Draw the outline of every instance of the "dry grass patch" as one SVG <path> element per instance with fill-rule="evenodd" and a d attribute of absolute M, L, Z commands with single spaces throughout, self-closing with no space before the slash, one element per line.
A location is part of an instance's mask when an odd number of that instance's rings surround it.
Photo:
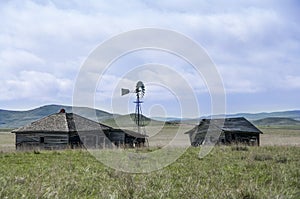
<path fill-rule="evenodd" d="M 190 148 L 174 163 L 160 170 L 144 174 L 133 174 L 117 171 L 107 167 L 98 161 L 86 151 L 80 150 L 52 151 L 28 152 L 0 153 L 0 198 L 298 198 L 300 185 L 299 181 L 300 171 L 300 152 L 299 147 L 248 147 L 248 150 L 232 150 L 232 147 L 221 146 L 215 148 L 211 153 L 202 159 L 198 159 L 199 148 Z"/>

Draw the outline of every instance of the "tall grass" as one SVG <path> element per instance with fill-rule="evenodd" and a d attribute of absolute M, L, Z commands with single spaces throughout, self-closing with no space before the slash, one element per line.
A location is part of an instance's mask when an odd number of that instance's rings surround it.
<path fill-rule="evenodd" d="M 300 151 L 298 147 L 253 147 L 234 149 L 236 148 L 220 146 L 215 148 L 212 153 L 202 159 L 198 158 L 199 148 L 189 148 L 177 161 L 161 170 L 145 174 L 132 174 L 120 172 L 107 167 L 100 163 L 86 151 L 81 150 L 26 152 L 0 153 L 0 198 L 299 198 L 300 183 Z"/>

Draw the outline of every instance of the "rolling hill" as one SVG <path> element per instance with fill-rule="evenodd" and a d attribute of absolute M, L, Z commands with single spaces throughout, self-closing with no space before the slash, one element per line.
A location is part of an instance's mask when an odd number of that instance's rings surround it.
<path fill-rule="evenodd" d="M 4 129 L 7 128 L 17 128 L 47 116 L 51 114 L 59 112 L 60 109 L 64 108 L 68 112 L 74 112 L 72 106 L 60 105 L 46 105 L 41 107 L 26 111 L 22 111 L 0 110 L 0 128 Z M 265 113 L 246 113 L 230 114 L 225 117 L 244 117 L 251 121 L 255 124 L 261 126 L 267 126 L 280 125 L 282 126 L 299 125 L 300 121 L 300 110 L 295 110 L 293 111 L 288 111 Z M 85 107 L 75 107 L 75 113 L 93 120 L 96 121 L 101 121 L 101 122 L 115 127 L 117 122 L 119 126 L 127 126 L 134 125 L 134 114 L 124 115 L 112 114 L 104 111 Z M 184 123 L 197 124 L 200 119 L 205 117 L 197 118 L 193 119 L 181 118 L 150 118 L 146 117 L 144 118 L 146 126 L 150 121 L 153 125 L 158 124 L 165 122 L 172 123 L 172 122 L 176 123 L 180 122 Z M 216 117 L 224 117 L 224 115 L 219 115 Z M 96 117 L 94 116 L 96 111 Z"/>
<path fill-rule="evenodd" d="M 250 120 L 255 121 L 253 120 L 258 120 L 266 118 L 291 118 L 296 120 L 300 120 L 300 110 L 291 110 L 293 111 L 289 111 L 273 112 L 268 112 L 270 113 L 265 112 L 259 113 L 243 113 L 231 114 L 225 115 L 228 117 L 244 117 Z"/>
<path fill-rule="evenodd" d="M 291 118 L 275 117 L 269 117 L 267 118 L 261 119 L 253 121 L 252 120 L 253 124 L 254 124 L 258 126 L 300 126 L 300 121 Z"/>
<path fill-rule="evenodd" d="M 125 115 L 114 115 L 114 117 L 107 119 L 102 121 L 102 123 L 113 127 L 128 127 L 135 126 L 135 114 L 129 114 Z M 145 126 L 149 125 L 151 122 L 151 125 L 161 125 L 165 122 L 161 121 L 159 121 L 151 118 L 145 117 L 147 116 L 142 116 L 144 123 Z"/>
<path fill-rule="evenodd" d="M 4 110 L 0 110 L 0 128 L 17 128 L 21 126 L 25 125 L 42 118 L 55 113 L 59 112 L 62 108 L 66 110 L 66 112 L 72 112 L 72 108 L 71 106 L 59 105 L 47 105 L 41 107 L 26 111 L 16 111 Z M 113 117 L 113 115 L 107 112 L 99 110 L 90 108 L 82 107 L 76 107 L 76 113 L 83 116 L 96 121 L 97 119 L 102 120 L 108 119 Z M 95 119 L 95 111 L 96 111 L 96 115 L 97 117 Z"/>
<path fill-rule="evenodd" d="M 212 117 L 218 118 L 231 117 L 235 118 L 236 117 L 244 117 L 249 120 L 252 121 L 259 120 L 267 118 L 289 118 L 293 119 L 297 121 L 300 121 L 300 110 L 294 110 L 290 111 L 272 112 L 252 113 L 243 113 L 229 114 L 223 115 L 225 114 L 219 115 L 215 115 Z M 162 118 L 164 117 L 158 117 L 152 118 L 160 121 L 171 121 L 187 123 L 195 123 L 195 122 L 205 118 L 209 118 L 212 116 L 203 116 L 199 118 L 192 118 L 194 119 L 188 118 L 182 118 L 168 117 Z"/>

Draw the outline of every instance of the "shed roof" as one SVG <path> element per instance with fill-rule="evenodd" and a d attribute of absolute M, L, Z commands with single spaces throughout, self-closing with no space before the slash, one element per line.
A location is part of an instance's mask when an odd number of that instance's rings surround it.
<path fill-rule="evenodd" d="M 235 118 L 216 119 L 206 119 L 209 123 L 213 123 L 216 127 L 221 129 L 222 130 L 228 132 L 240 132 L 259 133 L 263 133 L 249 121 L 246 118 L 242 117 L 237 117 Z"/>
<path fill-rule="evenodd" d="M 112 128 L 83 117 L 73 113 L 69 113 L 61 112 L 60 113 L 56 113 L 48 116 L 24 126 L 19 128 L 12 131 L 13 133 L 28 132 L 66 132 L 85 131 L 104 130 Z"/>
<path fill-rule="evenodd" d="M 216 128 L 221 130 L 225 132 L 237 132 L 244 133 L 242 132 L 253 133 L 257 133 L 262 134 L 262 132 L 249 121 L 246 118 L 242 117 L 238 117 L 234 118 L 208 119 L 202 119 L 199 124 L 200 125 L 196 126 L 193 130 L 187 132 L 187 133 L 191 133 L 195 132 L 196 129 L 198 129 L 198 132 L 206 132 L 210 125 L 212 125 L 211 128 L 212 129 Z"/>
<path fill-rule="evenodd" d="M 122 131 L 127 134 L 134 137 L 139 138 L 144 138 L 148 136 L 133 131 L 120 129 L 115 129 L 109 126 L 102 124 L 81 116 L 73 113 L 60 112 L 48 116 L 41 119 L 33 122 L 25 126 L 19 128 L 12 131 L 12 133 L 16 133 L 37 132 L 51 132 L 60 133 L 77 132 L 98 131 L 103 130 L 103 131 L 107 130 L 114 131 Z"/>

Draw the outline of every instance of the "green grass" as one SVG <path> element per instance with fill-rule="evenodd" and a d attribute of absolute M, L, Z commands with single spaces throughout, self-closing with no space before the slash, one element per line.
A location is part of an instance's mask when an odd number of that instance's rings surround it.
<path fill-rule="evenodd" d="M 202 159 L 198 159 L 199 148 L 189 148 L 177 161 L 161 170 L 145 174 L 130 174 L 117 171 L 107 167 L 100 163 L 86 151 L 77 150 L 57 151 L 23 152 L 0 153 L 0 198 L 246 198 L 300 198 L 300 152 L 299 147 L 276 146 L 278 147 L 216 147 L 209 155 Z"/>
<path fill-rule="evenodd" d="M 261 137 L 261 144 L 267 146 L 259 147 L 236 146 L 228 147 L 216 147 L 211 154 L 202 159 L 198 159 L 199 148 L 191 148 L 175 162 L 161 170 L 145 174 L 131 174 L 119 172 L 107 167 L 100 163 L 86 151 L 52 151 L 14 152 L 14 134 L 7 132 L 0 132 L 0 198 L 300 198 L 300 150 L 300 135 L 299 130 L 292 128 L 261 128 L 264 133 Z M 152 146 L 162 146 L 173 137 L 177 127 L 168 125 L 158 132 L 159 127 L 155 126 L 146 127 L 151 132 L 157 132 L 151 135 Z M 272 145 L 296 145 L 299 147 L 291 146 L 269 146 Z"/>

